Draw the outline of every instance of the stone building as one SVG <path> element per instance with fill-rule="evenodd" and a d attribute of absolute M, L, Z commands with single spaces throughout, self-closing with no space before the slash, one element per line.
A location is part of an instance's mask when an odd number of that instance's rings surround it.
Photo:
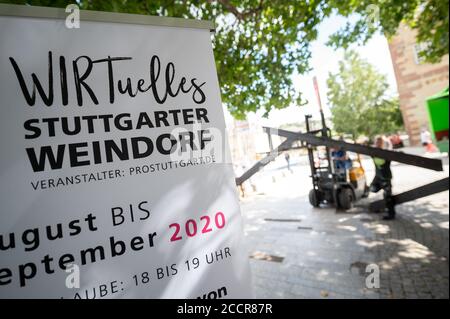
<path fill-rule="evenodd" d="M 418 53 L 422 50 L 426 49 L 426 46 L 416 41 L 416 32 L 404 25 L 401 25 L 395 36 L 389 41 L 389 45 L 398 87 L 400 106 L 406 130 L 409 136 L 411 145 L 417 145 L 420 141 L 420 131 L 423 126 L 429 128 L 427 111 L 426 106 L 426 98 L 442 90 L 448 86 L 449 76 L 449 55 L 445 56 L 439 63 L 434 64 L 424 63 Z"/>

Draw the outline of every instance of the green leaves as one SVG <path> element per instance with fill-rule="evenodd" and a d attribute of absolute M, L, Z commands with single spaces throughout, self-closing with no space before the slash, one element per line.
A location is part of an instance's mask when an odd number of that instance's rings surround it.
<path fill-rule="evenodd" d="M 301 93 L 293 89 L 292 76 L 295 72 L 303 74 L 309 70 L 310 44 L 317 36 L 317 26 L 330 11 L 325 1 L 312 0 L 308 1 L 262 0 L 208 0 L 204 1 L 196 0 L 78 0 L 81 9 L 89 10 L 108 11 L 212 20 L 216 23 L 217 28 L 213 39 L 214 51 L 223 100 L 232 114 L 237 118 L 244 118 L 247 113 L 262 109 L 267 113 L 272 109 L 280 109 L 295 103 L 304 104 Z M 19 2 L 40 5 L 64 7 L 67 1 L 28 0 Z"/>
<path fill-rule="evenodd" d="M 368 1 L 360 0 L 351 1 L 331 0 L 329 4 L 331 7 L 336 8 L 338 13 L 345 16 L 357 16 L 358 19 L 352 24 L 347 24 L 343 29 L 339 30 L 331 36 L 328 44 L 337 48 L 341 47 L 346 48 L 352 43 L 364 44 L 371 38 L 374 33 L 381 32 L 388 37 L 394 36 L 401 23 L 404 23 L 417 30 L 417 41 L 425 43 L 429 45 L 427 50 L 422 53 L 422 57 L 428 62 L 433 63 L 439 62 L 443 56 L 449 53 L 449 0 L 372 0 Z"/>
<path fill-rule="evenodd" d="M 346 51 L 343 60 L 339 64 L 339 71 L 335 74 L 330 74 L 327 80 L 328 88 L 328 98 L 331 105 L 332 119 L 334 125 L 334 129 L 339 133 L 345 133 L 350 134 L 356 138 L 362 135 L 371 138 L 378 134 L 392 133 L 402 128 L 402 120 L 397 98 L 390 98 L 386 96 L 386 91 L 388 87 L 387 81 L 384 75 L 380 74 L 374 67 L 364 60 L 355 51 Z"/>
<path fill-rule="evenodd" d="M 429 0 L 425 5 L 420 15 L 420 18 L 415 21 L 413 27 L 418 30 L 417 38 L 419 42 L 428 43 L 427 51 L 421 52 L 421 56 L 428 62 L 439 62 L 444 55 L 448 54 L 449 42 L 449 16 L 448 12 L 449 8 L 449 0 Z"/>
<path fill-rule="evenodd" d="M 448 52 L 449 31 L 448 12 L 449 0 L 311 0 L 305 1 L 289 0 L 77 0 L 80 7 L 87 10 L 108 11 L 210 20 L 214 21 L 217 27 L 213 40 L 214 51 L 223 100 L 232 114 L 241 120 L 249 112 L 264 110 L 266 115 L 271 109 L 280 109 L 295 103 L 301 105 L 305 102 L 300 92 L 294 89 L 292 81 L 293 74 L 305 74 L 310 70 L 309 61 L 311 57 L 310 43 L 316 39 L 318 34 L 318 25 L 333 12 L 356 19 L 330 37 L 329 44 L 337 48 L 346 48 L 352 43 L 365 44 L 375 32 L 382 32 L 389 37 L 394 35 L 401 22 L 405 22 L 418 30 L 418 41 L 428 43 L 428 49 L 421 53 L 428 62 L 436 62 Z M 63 7 L 74 1 L 54 0 L 11 0 L 6 2 L 48 6 Z"/>

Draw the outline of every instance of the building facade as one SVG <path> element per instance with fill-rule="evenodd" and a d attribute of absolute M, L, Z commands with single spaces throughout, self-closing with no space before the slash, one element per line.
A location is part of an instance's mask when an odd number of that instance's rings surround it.
<path fill-rule="evenodd" d="M 434 64 L 424 63 L 420 57 L 419 52 L 427 48 L 422 44 L 416 42 L 416 32 L 405 25 L 401 25 L 395 36 L 389 41 L 389 45 L 398 88 L 400 102 L 400 106 L 406 130 L 409 136 L 411 145 L 416 145 L 420 143 L 420 132 L 423 126 L 429 129 L 429 121 L 426 106 L 426 98 L 442 90 L 448 86 L 449 78 L 449 59 L 448 55 L 442 58 L 441 62 Z"/>

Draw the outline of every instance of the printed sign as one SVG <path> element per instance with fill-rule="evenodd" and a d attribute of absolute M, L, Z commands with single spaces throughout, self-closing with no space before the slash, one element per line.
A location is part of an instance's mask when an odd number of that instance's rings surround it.
<path fill-rule="evenodd" d="M 0 16 L 0 255 L 0 298 L 251 298 L 248 256 L 242 244 L 243 235 L 240 211 L 228 147 L 225 141 L 225 125 L 209 29 L 203 28 L 156 25 L 119 21 L 84 21 L 81 11 L 79 28 L 67 28 L 64 19 L 4 15 Z M 126 20 L 137 16 L 117 15 Z"/>

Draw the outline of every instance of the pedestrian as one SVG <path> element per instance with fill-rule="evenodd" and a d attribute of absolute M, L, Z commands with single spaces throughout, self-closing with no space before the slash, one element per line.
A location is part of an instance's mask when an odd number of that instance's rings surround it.
<path fill-rule="evenodd" d="M 436 152 L 438 151 L 437 147 L 433 144 L 430 132 L 425 128 L 427 127 L 422 127 L 420 136 L 422 145 L 423 146 L 425 147 L 425 151 L 431 153 Z"/>
<path fill-rule="evenodd" d="M 290 156 L 288 152 L 285 152 L 285 159 L 287 163 L 287 168 L 290 172 L 291 171 L 290 166 Z"/>
<path fill-rule="evenodd" d="M 370 186 L 370 191 L 376 193 L 382 189 L 384 193 L 383 194 L 385 205 L 386 213 L 383 217 L 384 220 L 390 220 L 395 219 L 396 212 L 395 209 L 395 202 L 392 193 L 392 174 L 390 166 L 391 162 L 385 159 L 374 157 L 373 156 L 373 160 L 375 165 L 375 176 Z M 382 136 L 378 136 L 375 141 L 375 147 L 382 149 L 388 148 L 387 144 Z"/>

